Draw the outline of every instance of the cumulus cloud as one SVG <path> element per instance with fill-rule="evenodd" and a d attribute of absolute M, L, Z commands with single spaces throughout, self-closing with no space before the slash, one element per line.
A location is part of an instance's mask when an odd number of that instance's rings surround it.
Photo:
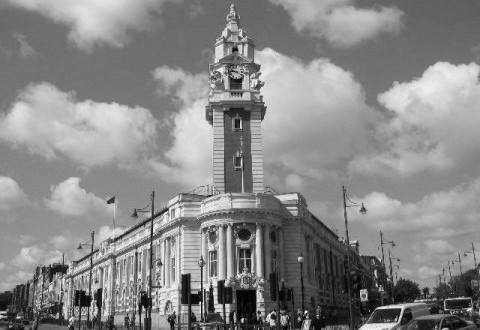
<path fill-rule="evenodd" d="M 256 53 L 256 59 L 260 64 L 265 63 L 262 69 L 262 77 L 266 84 L 261 90 L 267 103 L 267 112 L 263 123 L 264 153 L 266 172 L 274 176 L 269 179 L 270 183 L 287 178 L 289 183 L 298 189 L 304 178 L 322 179 L 327 176 L 335 176 L 339 168 L 338 164 L 363 150 L 367 144 L 369 137 L 369 124 L 375 117 L 373 110 L 366 105 L 364 91 L 361 86 L 354 78 L 351 73 L 342 69 L 324 58 L 317 59 L 305 64 L 298 60 L 285 56 L 268 48 Z"/>
<path fill-rule="evenodd" d="M 270 0 L 271 3 L 282 6 L 288 13 L 291 17 L 293 26 L 300 33 L 304 33 L 318 39 L 324 39 L 330 44 L 335 47 L 345 48 L 354 46 L 385 33 L 395 35 L 399 33 L 403 27 L 402 18 L 403 12 L 396 7 L 377 6 L 369 8 L 360 8 L 355 5 L 355 0 L 326 0 L 322 1 L 314 0 L 306 0 L 302 1 L 292 0 Z"/>
<path fill-rule="evenodd" d="M 165 181 L 180 183 L 186 187 L 190 187 L 211 182 L 212 129 L 205 119 L 205 108 L 208 89 L 207 76 L 203 74 L 193 75 L 180 69 L 174 69 L 163 66 L 158 68 L 153 72 L 153 76 L 158 85 L 157 92 L 159 96 L 169 95 L 173 98 L 178 109 L 169 119 L 171 125 L 172 145 L 164 154 L 164 159 L 153 158 L 149 160 L 149 166 Z"/>
<path fill-rule="evenodd" d="M 123 47 L 130 41 L 132 32 L 139 32 L 148 31 L 160 25 L 161 21 L 160 17 L 168 3 L 178 3 L 183 0 L 138 0 L 134 2 L 126 0 L 85 0 L 81 1 L 69 0 L 59 2 L 54 0 L 5 0 L 10 6 L 38 13 L 55 23 L 65 25 L 69 30 L 68 39 L 78 48 L 89 50 L 98 45 L 106 45 L 117 48 Z"/>
<path fill-rule="evenodd" d="M 113 227 L 107 226 L 102 226 L 98 231 L 98 232 L 95 239 L 97 242 L 102 242 L 107 239 L 111 237 L 113 237 L 114 233 Z M 121 235 L 125 230 L 125 227 L 116 227 L 115 230 L 115 236 Z"/>
<path fill-rule="evenodd" d="M 1 278 L 3 279 L 0 282 L 0 291 L 4 292 L 5 291 L 11 291 L 14 287 L 20 283 L 25 283 L 30 279 L 31 279 L 33 275 L 31 271 L 25 271 L 21 270 L 9 275 Z"/>
<path fill-rule="evenodd" d="M 403 203 L 387 196 L 383 193 L 373 192 L 362 198 L 368 206 L 368 219 L 358 218 L 365 226 L 390 230 L 399 233 L 407 233 L 416 237 L 430 237 L 424 243 L 424 248 L 436 251 L 437 254 L 451 252 L 452 247 L 444 240 L 448 238 L 459 237 L 468 233 L 479 230 L 480 206 L 478 202 L 480 198 L 480 178 L 467 184 L 462 184 L 451 189 L 432 193 L 415 202 Z"/>
<path fill-rule="evenodd" d="M 82 101 L 77 100 L 74 92 L 64 92 L 46 82 L 28 85 L 19 95 L 17 100 L 12 104 L 10 111 L 0 118 L 0 139 L 14 147 L 25 147 L 30 153 L 43 156 L 48 159 L 58 159 L 63 157 L 71 160 L 86 168 L 94 166 L 100 166 L 114 164 L 121 166 L 128 166 L 142 158 L 155 144 L 158 122 L 147 109 L 139 107 L 132 108 L 115 103 L 98 103 L 90 100 Z"/>
<path fill-rule="evenodd" d="M 44 199 L 46 206 L 50 209 L 63 215 L 81 216 L 98 213 L 104 214 L 108 212 L 105 200 L 91 193 L 80 187 L 80 183 L 81 179 L 77 177 L 72 177 L 56 185 L 52 185 L 50 189 L 51 191 L 51 197 L 48 199 Z"/>
<path fill-rule="evenodd" d="M 0 176 L 0 210 L 7 211 L 5 210 L 10 210 L 25 204 L 29 202 L 27 196 L 15 180 L 5 176 Z"/>
<path fill-rule="evenodd" d="M 480 139 L 480 131 L 477 124 L 480 120 L 480 86 L 479 79 L 480 67 L 477 63 L 455 65 L 440 61 L 428 68 L 420 78 L 407 82 L 395 83 L 392 88 L 378 96 L 378 101 L 392 113 L 392 120 L 381 122 L 376 131 L 376 138 L 379 148 L 372 153 L 357 158 L 351 164 L 352 171 L 373 174 L 382 173 L 386 175 L 393 173 L 404 175 L 411 175 L 425 170 L 440 171 L 455 168 L 463 168 L 468 164 L 480 162 L 480 150 L 477 143 Z"/>

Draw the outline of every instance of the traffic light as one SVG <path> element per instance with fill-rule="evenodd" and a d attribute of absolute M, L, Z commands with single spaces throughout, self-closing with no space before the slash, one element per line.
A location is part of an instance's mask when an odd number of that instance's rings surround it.
<path fill-rule="evenodd" d="M 202 302 L 203 298 L 203 295 L 201 290 L 198 291 L 199 302 Z"/>
<path fill-rule="evenodd" d="M 190 303 L 193 305 L 199 304 L 200 302 L 200 294 L 191 294 L 190 297 Z"/>
<path fill-rule="evenodd" d="M 290 301 L 292 300 L 292 296 L 293 294 L 292 289 L 287 289 L 286 292 L 286 301 Z"/>
<path fill-rule="evenodd" d="M 218 289 L 217 295 L 217 299 L 219 304 L 223 304 L 224 303 L 225 291 L 225 280 L 219 280 L 217 283 L 217 291 Z"/>
<path fill-rule="evenodd" d="M 233 291 L 232 287 L 224 287 L 224 299 L 226 304 L 232 304 L 233 302 Z"/>
<path fill-rule="evenodd" d="M 102 307 L 102 297 L 103 289 L 101 288 L 99 288 L 96 292 L 95 296 L 96 304 L 97 307 L 100 308 Z"/>
<path fill-rule="evenodd" d="M 181 303 L 184 304 L 188 304 L 188 296 L 190 293 L 190 289 L 191 277 L 190 273 L 186 274 L 182 274 L 181 283 Z"/>
<path fill-rule="evenodd" d="M 140 299 L 140 303 L 144 308 L 148 308 L 149 306 L 149 301 L 148 297 L 147 292 L 143 291 L 142 290 Z"/>
<path fill-rule="evenodd" d="M 352 276 L 352 280 L 353 288 L 354 290 L 358 290 L 362 288 L 363 280 L 363 278 L 361 274 L 357 274 L 357 273 L 353 275 Z"/>
<path fill-rule="evenodd" d="M 269 277 L 270 287 L 270 298 L 272 301 L 276 301 L 277 299 L 277 288 L 276 275 L 275 273 L 271 273 Z"/>

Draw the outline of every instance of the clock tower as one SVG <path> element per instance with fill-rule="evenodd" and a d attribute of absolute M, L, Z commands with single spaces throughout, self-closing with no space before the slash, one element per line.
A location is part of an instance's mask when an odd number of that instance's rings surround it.
<path fill-rule="evenodd" d="M 259 78 L 260 74 L 260 66 L 254 62 L 254 45 L 252 40 L 240 26 L 240 17 L 237 13 L 233 3 L 226 18 L 227 24 L 220 37 L 216 39 L 214 63 L 209 65 L 209 79 L 210 89 L 206 111 L 206 119 L 213 127 L 213 182 L 216 189 L 221 193 L 230 192 L 239 192 L 260 193 L 264 191 L 263 168 L 263 159 L 261 125 L 266 110 L 260 90 L 264 83 Z"/>

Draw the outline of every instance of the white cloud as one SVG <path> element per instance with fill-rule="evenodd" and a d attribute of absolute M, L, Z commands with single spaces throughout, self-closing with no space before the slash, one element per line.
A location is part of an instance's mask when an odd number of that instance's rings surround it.
<path fill-rule="evenodd" d="M 159 26 L 161 22 L 160 17 L 168 3 L 178 3 L 183 0 L 138 0 L 133 2 L 128 0 L 84 0 L 80 1 L 72 0 L 57 1 L 53 0 L 5 0 L 10 6 L 36 12 L 56 23 L 64 25 L 70 30 L 68 36 L 69 40 L 78 48 L 90 50 L 95 46 L 105 44 L 117 48 L 123 47 L 130 41 L 132 32 L 140 32 L 147 31 Z"/>
<path fill-rule="evenodd" d="M 96 235 L 95 241 L 98 242 L 102 242 L 107 239 L 111 237 L 113 237 L 114 234 L 113 227 L 106 226 L 102 226 L 98 231 Z M 120 235 L 125 231 L 125 227 L 116 227 L 115 230 L 115 234 L 116 236 Z"/>
<path fill-rule="evenodd" d="M 121 166 L 128 166 L 142 158 L 155 144 L 157 126 L 158 122 L 147 109 L 138 107 L 132 108 L 114 103 L 99 103 L 89 100 L 78 102 L 74 92 L 62 92 L 49 83 L 30 84 L 24 91 L 22 91 L 8 113 L 0 118 L 0 139 L 16 147 L 24 146 L 32 153 L 51 159 L 65 157 L 85 167 L 100 166 L 114 164 Z"/>
<path fill-rule="evenodd" d="M 344 48 L 355 46 L 367 40 L 375 38 L 381 34 L 386 33 L 395 35 L 399 33 L 403 26 L 402 20 L 403 12 L 396 7 L 391 7 L 377 6 L 370 8 L 359 8 L 354 5 L 355 0 L 305 0 L 301 1 L 293 0 L 270 0 L 272 4 L 280 5 L 290 14 L 293 25 L 298 32 L 304 33 L 319 39 L 324 39 L 329 42 L 332 46 Z"/>
<path fill-rule="evenodd" d="M 283 187 L 285 178 L 299 190 L 299 185 L 307 178 L 323 179 L 328 176 L 336 176 L 336 172 L 340 170 L 339 164 L 351 158 L 366 147 L 369 136 L 369 123 L 374 121 L 374 113 L 365 103 L 365 96 L 362 87 L 353 77 L 351 73 L 340 68 L 326 59 L 316 59 L 306 64 L 283 55 L 268 48 L 256 53 L 258 63 L 263 64 L 262 75 L 265 85 L 261 91 L 267 101 L 267 111 L 263 122 L 264 156 L 267 177 L 267 182 L 274 182 Z M 298 177 L 288 176 L 294 172 Z"/>
<path fill-rule="evenodd" d="M 161 96 L 169 95 L 174 98 L 176 104 L 180 109 L 170 117 L 172 141 L 171 147 L 164 153 L 165 159 L 158 159 L 152 158 L 149 162 L 149 166 L 165 181 L 180 183 L 187 187 L 193 187 L 211 182 L 212 130 L 205 118 L 206 97 L 208 89 L 206 74 L 192 75 L 180 69 L 173 69 L 166 67 L 159 67 L 154 71 L 153 75 L 158 84 L 157 93 Z"/>
<path fill-rule="evenodd" d="M 26 195 L 20 187 L 16 181 L 8 177 L 0 176 L 0 210 L 6 211 L 28 203 L 28 199 Z"/>
<path fill-rule="evenodd" d="M 480 230 L 480 224 L 478 220 L 480 216 L 480 178 L 473 182 L 460 185 L 449 190 L 436 192 L 427 195 L 417 202 L 403 203 L 398 200 L 390 198 L 383 193 L 373 192 L 361 199 L 368 205 L 368 217 L 358 217 L 356 220 L 371 228 L 394 231 L 398 233 L 407 233 L 413 237 L 430 239 L 423 240 L 424 248 L 437 254 L 445 254 L 453 249 L 444 239 L 458 237 L 474 231 Z"/>
<path fill-rule="evenodd" d="M 393 118 L 387 122 L 380 123 L 377 128 L 376 139 L 380 148 L 374 152 L 357 158 L 351 165 L 352 171 L 375 174 L 382 173 L 387 176 L 393 173 L 404 175 L 411 175 L 425 170 L 438 171 L 456 168 L 462 169 L 480 161 L 480 150 L 477 143 L 480 139 L 480 131 L 477 126 L 480 121 L 480 86 L 479 79 L 480 67 L 477 63 L 455 65 L 443 62 L 439 62 L 428 68 L 420 78 L 405 83 L 395 83 L 391 89 L 379 95 L 377 100 L 393 113 Z"/>
<path fill-rule="evenodd" d="M 83 216 L 97 213 L 104 214 L 108 213 L 107 205 L 105 200 L 91 193 L 80 187 L 80 183 L 81 179 L 77 177 L 72 177 L 56 185 L 52 185 L 50 189 L 51 191 L 51 195 L 50 199 L 44 199 L 46 206 L 50 209 L 64 215 Z"/>
<path fill-rule="evenodd" d="M 22 34 L 18 33 L 13 33 L 13 38 L 19 43 L 20 47 L 19 53 L 21 57 L 25 58 L 34 57 L 38 54 L 37 53 L 33 47 L 29 44 L 26 36 Z"/>
<path fill-rule="evenodd" d="M 4 262 L 0 262 L 0 270 L 3 270 L 7 268 L 6 264 Z"/>

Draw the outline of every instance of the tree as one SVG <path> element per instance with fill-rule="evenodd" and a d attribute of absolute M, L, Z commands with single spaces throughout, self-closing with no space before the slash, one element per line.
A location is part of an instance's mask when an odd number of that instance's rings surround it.
<path fill-rule="evenodd" d="M 441 282 L 440 282 L 438 286 L 433 289 L 434 290 L 434 294 L 437 298 L 438 299 L 443 299 L 450 296 L 450 286 L 445 283 Z"/>
<path fill-rule="evenodd" d="M 11 304 L 12 302 L 12 292 L 8 291 L 4 291 L 6 292 L 0 293 L 0 310 L 7 310 L 7 306 Z"/>
<path fill-rule="evenodd" d="M 449 283 L 455 296 L 467 296 L 472 297 L 474 293 L 471 284 L 471 280 L 477 280 L 477 275 L 475 269 L 471 269 L 460 275 L 452 277 Z"/>
<path fill-rule="evenodd" d="M 425 299 L 427 299 L 427 298 L 429 294 L 429 289 L 428 287 L 424 287 L 422 290 L 423 294 Z"/>
<path fill-rule="evenodd" d="M 415 282 L 405 279 L 400 278 L 396 284 L 393 289 L 393 295 L 395 303 L 408 302 L 413 302 L 420 293 L 419 284 Z"/>

